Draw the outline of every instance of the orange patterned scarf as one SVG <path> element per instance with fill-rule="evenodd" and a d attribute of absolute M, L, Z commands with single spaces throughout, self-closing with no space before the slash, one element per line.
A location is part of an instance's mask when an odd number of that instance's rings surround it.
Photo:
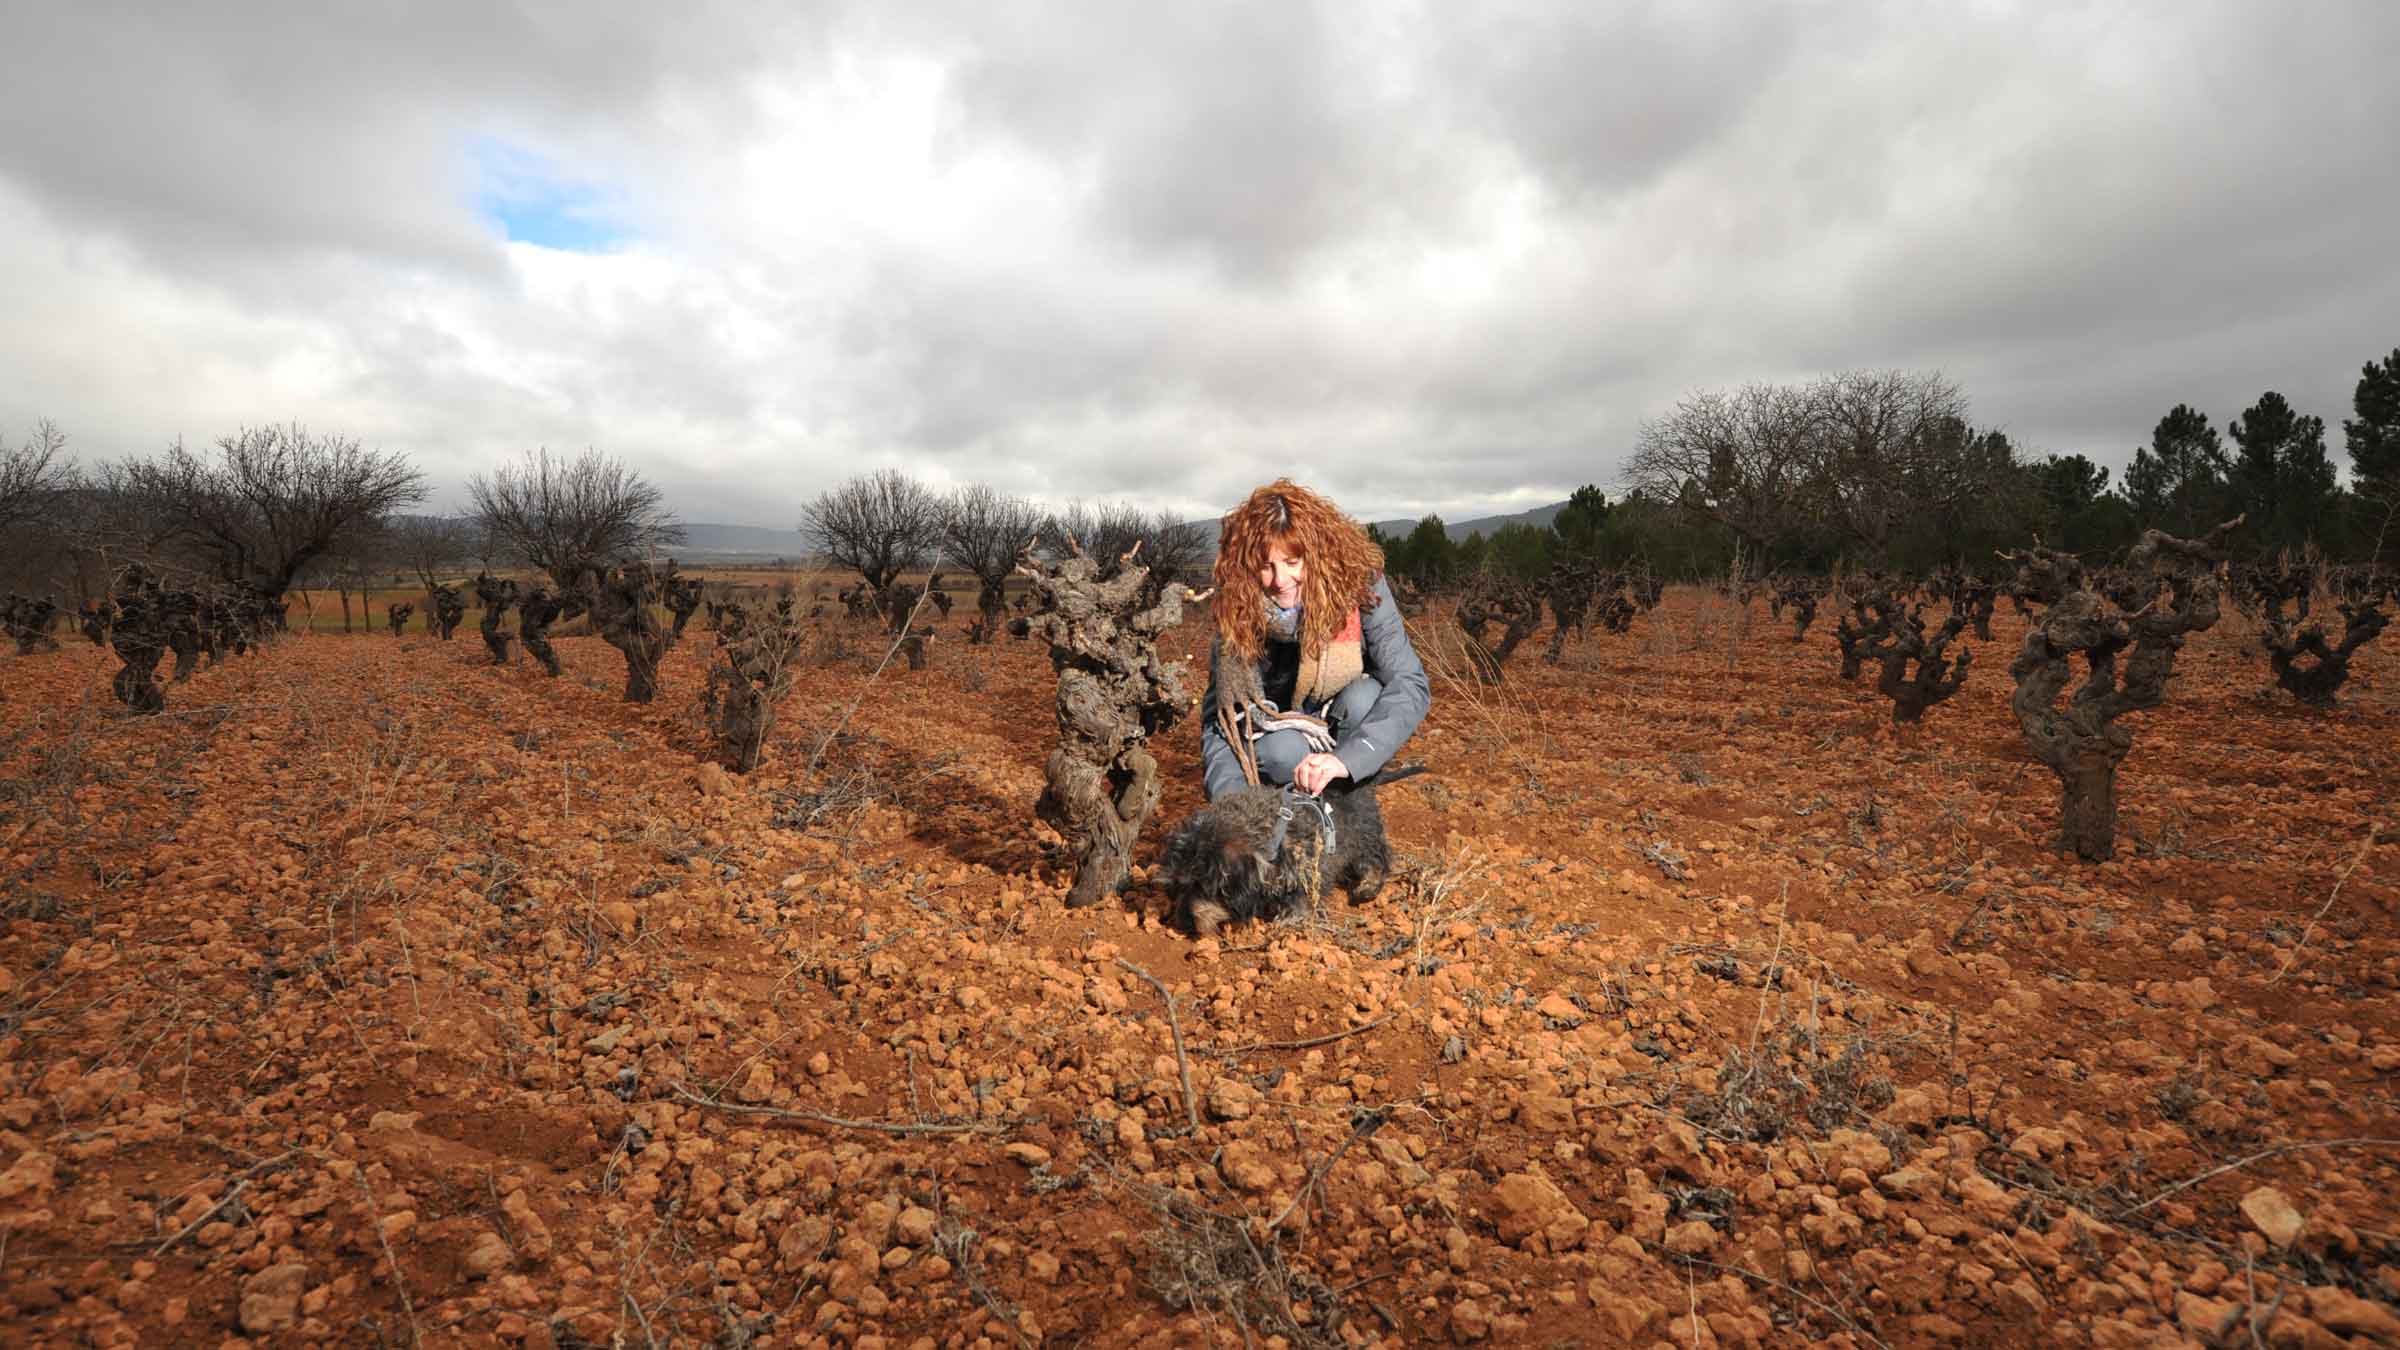
<path fill-rule="evenodd" d="M 1322 652 L 1313 657 L 1303 649 L 1294 692 L 1294 702 L 1299 709 L 1317 706 L 1329 701 L 1363 672 L 1362 622 L 1359 610 L 1353 607 L 1346 617 L 1344 623 Z"/>

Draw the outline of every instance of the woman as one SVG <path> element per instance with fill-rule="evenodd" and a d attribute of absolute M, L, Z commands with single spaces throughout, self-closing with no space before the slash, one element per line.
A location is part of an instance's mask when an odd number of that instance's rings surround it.
<path fill-rule="evenodd" d="M 1201 723 L 1206 794 L 1211 801 L 1255 783 L 1293 786 L 1313 796 L 1343 777 L 1362 782 L 1382 768 L 1422 721 L 1430 702 L 1430 686 L 1385 578 L 1381 550 L 1329 500 L 1284 478 L 1257 490 L 1223 519 L 1215 580 L 1211 683 Z"/>

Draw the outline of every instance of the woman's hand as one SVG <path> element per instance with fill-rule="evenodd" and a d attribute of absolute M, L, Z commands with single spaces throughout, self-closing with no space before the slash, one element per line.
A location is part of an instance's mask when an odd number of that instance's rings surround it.
<path fill-rule="evenodd" d="M 1318 752 L 1309 755 L 1298 763 L 1293 772 L 1293 784 L 1311 795 L 1319 795 L 1333 781 L 1347 776 L 1347 769 L 1338 757 L 1330 753 Z"/>

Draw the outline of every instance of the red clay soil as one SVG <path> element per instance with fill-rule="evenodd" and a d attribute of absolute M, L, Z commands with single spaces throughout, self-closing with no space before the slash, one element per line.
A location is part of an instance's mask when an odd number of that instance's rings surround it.
<path fill-rule="evenodd" d="M 1520 654 L 1499 690 L 1437 678 L 1434 715 L 1406 753 L 1436 770 L 1383 794 L 1401 870 L 1380 900 L 1196 943 L 1164 927 L 1146 867 L 1127 906 L 1067 912 L 1064 850 L 1031 816 L 1052 729 L 1049 665 L 1033 643 L 938 644 L 932 670 L 868 672 L 883 641 L 857 629 L 808 669 L 761 771 L 741 779 L 701 761 L 702 633 L 669 654 L 655 705 L 620 703 L 621 661 L 597 639 L 560 640 L 567 678 L 487 665 L 469 640 L 296 637 L 173 688 L 165 717 L 129 719 L 107 701 L 108 657 L 86 646 L 0 665 L 0 1343 L 1023 1346 L 1037 1344 L 2331 1344 L 2400 1338 L 2400 646 L 2368 648 L 2339 710 L 2314 713 L 2273 692 L 2238 620 L 2192 641 L 2167 706 L 2138 717 L 2116 862 L 2090 866 L 2055 855 L 2056 782 L 2027 756 L 2005 707 L 2011 616 L 1960 696 L 1901 732 L 1867 682 L 1839 682 L 1830 635 L 1798 645 L 1760 613 L 1738 641 L 1714 598 L 1681 593 L 1626 635 L 1578 641 L 1558 668 Z M 1161 746 L 1169 824 L 1199 805 L 1195 721 Z"/>

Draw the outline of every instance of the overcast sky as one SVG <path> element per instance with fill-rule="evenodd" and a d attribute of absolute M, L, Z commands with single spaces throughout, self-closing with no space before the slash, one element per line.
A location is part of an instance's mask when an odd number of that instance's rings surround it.
<path fill-rule="evenodd" d="M 84 456 L 117 456 L 289 419 L 415 455 L 451 507 L 468 476 L 531 446 L 611 451 L 651 474 L 686 518 L 788 527 L 804 500 L 852 472 L 892 464 L 940 483 L 980 480 L 1049 499 L 1122 497 L 1212 516 L 1256 483 L 1288 471 L 1367 519 L 1520 509 L 1617 476 L 1641 425 L 1690 390 L 1858 367 L 1939 367 L 2022 446 L 2122 463 L 2169 406 L 2189 401 L 2220 424 L 2269 387 L 2338 428 L 2360 366 L 2400 345 L 2400 2 L 2035 4 L 1824 3 L 1134 4 L 683 3 L 151 4 L 0 0 L 9 81 L 0 105 L 0 437 L 55 418 Z"/>

